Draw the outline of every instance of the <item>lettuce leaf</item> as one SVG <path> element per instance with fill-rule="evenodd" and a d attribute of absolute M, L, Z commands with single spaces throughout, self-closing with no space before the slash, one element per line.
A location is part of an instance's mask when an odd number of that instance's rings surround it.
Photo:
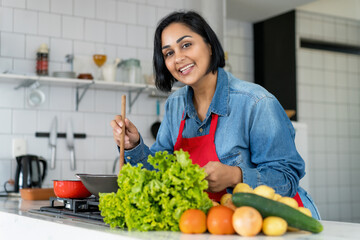
<path fill-rule="evenodd" d="M 162 152 L 158 152 L 153 156 L 149 155 L 148 161 L 157 171 L 152 171 L 142 168 L 142 163 L 135 166 L 126 163 L 119 174 L 118 180 L 119 190 L 115 193 L 106 193 L 100 194 L 99 205 L 104 221 L 112 227 L 128 228 L 129 230 L 148 231 L 152 230 L 165 231 L 179 231 L 178 225 L 181 214 L 186 210 L 192 208 L 200 209 L 206 213 L 213 204 L 204 190 L 208 188 L 208 183 L 205 179 L 206 174 L 204 170 L 197 165 L 192 163 L 188 152 L 181 150 L 169 155 L 167 151 Z"/>

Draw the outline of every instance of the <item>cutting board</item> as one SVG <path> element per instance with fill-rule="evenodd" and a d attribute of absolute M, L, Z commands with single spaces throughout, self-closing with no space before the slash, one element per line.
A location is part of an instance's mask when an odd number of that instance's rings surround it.
<path fill-rule="evenodd" d="M 53 188 L 27 188 L 23 189 L 20 189 L 20 194 L 22 199 L 27 200 L 49 200 L 50 197 L 56 197 L 55 193 Z"/>

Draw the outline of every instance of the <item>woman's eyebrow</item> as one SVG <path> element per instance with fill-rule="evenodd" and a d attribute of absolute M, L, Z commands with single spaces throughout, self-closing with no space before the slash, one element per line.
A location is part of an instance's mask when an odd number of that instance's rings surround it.
<path fill-rule="evenodd" d="M 190 35 L 185 35 L 176 40 L 176 43 L 178 43 L 184 39 L 184 38 L 188 37 L 192 38 L 191 37 Z M 161 48 L 164 49 L 171 47 L 170 46 L 170 45 L 166 45 Z"/>

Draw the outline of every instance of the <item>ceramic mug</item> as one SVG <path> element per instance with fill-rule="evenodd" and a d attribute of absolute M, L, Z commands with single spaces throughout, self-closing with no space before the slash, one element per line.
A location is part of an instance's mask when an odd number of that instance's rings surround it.
<path fill-rule="evenodd" d="M 103 66 L 102 72 L 103 76 L 103 79 L 106 81 L 112 82 L 115 81 L 116 74 L 116 70 L 117 70 L 116 66 L 110 65 L 111 64 Z"/>
<path fill-rule="evenodd" d="M 28 97 L 28 102 L 30 106 L 35 107 L 41 105 L 45 100 L 45 93 L 38 89 L 32 89 L 29 94 Z"/>

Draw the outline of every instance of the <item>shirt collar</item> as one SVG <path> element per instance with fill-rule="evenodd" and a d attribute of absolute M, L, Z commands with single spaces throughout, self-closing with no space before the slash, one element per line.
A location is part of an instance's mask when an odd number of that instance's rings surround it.
<path fill-rule="evenodd" d="M 229 101 L 229 82 L 227 73 L 222 68 L 218 68 L 218 72 L 216 88 L 212 101 L 209 107 L 209 110 L 206 117 L 207 119 L 211 112 L 221 116 L 227 116 L 229 111 L 228 103 Z M 185 113 L 181 119 L 185 119 L 186 115 L 191 118 L 195 118 L 197 115 L 193 102 L 193 95 L 194 93 L 192 88 L 186 85 L 185 111 Z"/>

